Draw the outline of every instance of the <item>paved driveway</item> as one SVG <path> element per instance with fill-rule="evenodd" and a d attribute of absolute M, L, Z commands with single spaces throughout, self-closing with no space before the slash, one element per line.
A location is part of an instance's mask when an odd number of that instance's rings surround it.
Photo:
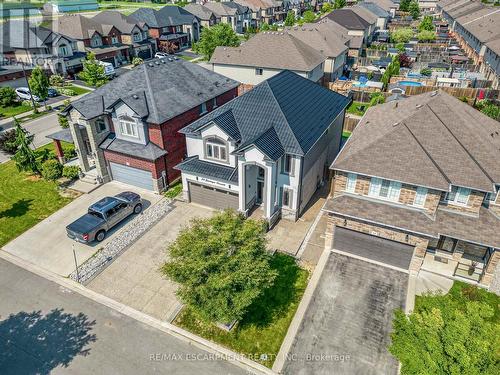
<path fill-rule="evenodd" d="M 407 292 L 408 274 L 396 270 L 332 252 L 325 266 L 293 343 L 283 370 L 285 374 L 301 375 L 306 374 L 339 374 L 388 375 L 398 373 L 398 362 L 386 349 L 390 341 L 389 337 L 394 308 L 404 308 Z"/>
<path fill-rule="evenodd" d="M 159 271 L 159 267 L 166 261 L 166 247 L 171 241 L 175 240 L 180 229 L 189 223 L 193 217 L 207 217 L 212 215 L 213 211 L 207 208 L 181 202 L 173 202 L 175 208 L 171 211 L 119 257 L 108 267 L 88 284 L 87 287 L 97 292 L 152 316 L 158 319 L 170 321 L 178 311 L 181 305 L 175 294 L 177 287 L 173 282 L 163 277 Z"/>
<path fill-rule="evenodd" d="M 65 227 L 87 211 L 89 206 L 104 197 L 115 195 L 123 191 L 130 190 L 139 193 L 146 201 L 145 209 L 163 197 L 151 192 L 126 185 L 113 181 L 102 186 L 90 193 L 81 196 L 21 235 L 3 247 L 4 250 L 28 261 L 60 275 L 67 276 L 75 269 L 72 246 L 75 247 L 78 263 L 80 265 L 119 233 L 120 229 L 126 225 L 131 220 L 133 216 L 111 230 L 105 240 L 100 243 L 94 242 L 88 245 L 78 243 L 68 238 L 66 234 Z"/>

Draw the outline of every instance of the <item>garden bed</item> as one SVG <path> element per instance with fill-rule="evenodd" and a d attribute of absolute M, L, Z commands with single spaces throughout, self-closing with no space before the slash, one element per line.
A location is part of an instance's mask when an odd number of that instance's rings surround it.
<path fill-rule="evenodd" d="M 264 292 L 251 306 L 244 318 L 229 332 L 224 331 L 213 324 L 202 320 L 189 307 L 184 307 L 176 318 L 173 323 L 189 331 L 244 355 L 266 366 L 271 367 L 278 353 L 307 285 L 309 275 L 308 271 L 299 267 L 296 263 L 294 258 L 277 252 L 272 259 L 271 264 L 272 268 L 278 271 L 279 275 L 275 281 L 274 286 Z"/>

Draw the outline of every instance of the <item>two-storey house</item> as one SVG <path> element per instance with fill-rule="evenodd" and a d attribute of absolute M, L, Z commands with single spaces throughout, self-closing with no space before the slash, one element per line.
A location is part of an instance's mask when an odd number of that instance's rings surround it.
<path fill-rule="evenodd" d="M 121 43 L 130 46 L 130 50 L 131 56 L 147 59 L 153 57 L 157 43 L 149 37 L 147 24 L 140 25 L 132 19 L 117 11 L 104 11 L 91 18 L 96 22 L 102 25 L 110 25 L 116 27 L 121 33 L 120 37 Z"/>
<path fill-rule="evenodd" d="M 214 12 L 210 9 L 206 7 L 202 4 L 192 3 L 187 4 L 183 7 L 187 11 L 197 17 L 200 23 L 200 34 L 203 28 L 208 28 L 217 24 L 221 22 L 221 17 Z"/>
<path fill-rule="evenodd" d="M 340 9 L 337 9 L 325 15 L 321 20 L 325 19 L 334 22 L 348 30 L 348 35 L 362 38 L 364 46 L 370 44 L 373 34 L 375 28 L 376 18 L 370 18 L 370 22 L 366 20 L 350 8 L 344 8 Z"/>
<path fill-rule="evenodd" d="M 130 18 L 142 25 L 147 25 L 150 37 L 156 39 L 158 49 L 162 49 L 162 44 L 166 45 L 172 43 L 176 45 L 179 49 L 187 48 L 194 42 L 199 41 L 200 31 L 200 23 L 197 17 L 180 7 L 174 6 L 166 6 L 158 10 L 150 8 L 140 8 L 130 14 Z"/>
<path fill-rule="evenodd" d="M 239 4 L 233 1 L 228 1 L 224 2 L 208 2 L 204 4 L 204 6 L 214 12 L 220 20 L 220 22 L 229 24 L 236 33 L 242 34 L 250 27 L 255 27 L 256 23 L 252 19 L 252 12 L 250 8 Z"/>
<path fill-rule="evenodd" d="M 334 174 L 331 195 L 324 208 L 328 217 L 327 246 L 415 272 L 421 269 L 489 286 L 500 257 L 500 123 L 488 117 L 457 99 L 440 90 L 373 107 L 368 110 L 331 166 Z"/>
<path fill-rule="evenodd" d="M 158 192 L 163 190 L 173 181 L 180 177 L 180 172 L 173 168 L 185 157 L 186 147 L 184 136 L 177 131 L 237 96 L 238 83 L 194 64 L 175 58 L 163 58 L 144 63 L 71 104 L 65 111 L 76 150 L 81 171 L 85 174 L 84 179 L 92 178 L 99 182 L 105 182 L 113 179 Z"/>
<path fill-rule="evenodd" d="M 325 171 L 339 150 L 345 109 L 350 102 L 348 98 L 314 83 L 290 71 L 283 71 L 182 129 L 181 133 L 186 135 L 188 158 L 176 167 L 182 172 L 183 192 L 186 200 L 221 209 L 232 208 L 248 215 L 258 209 L 257 215 L 268 221 L 271 227 L 279 217 L 297 220 L 316 190 L 326 178 Z"/>

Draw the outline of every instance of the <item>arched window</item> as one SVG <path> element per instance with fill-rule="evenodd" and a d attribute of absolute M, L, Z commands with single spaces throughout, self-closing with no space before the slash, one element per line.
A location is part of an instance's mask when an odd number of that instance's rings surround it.
<path fill-rule="evenodd" d="M 213 159 L 219 161 L 227 162 L 228 158 L 228 154 L 227 145 L 225 141 L 217 137 L 207 137 L 205 140 L 205 157 L 208 159 Z"/>
<path fill-rule="evenodd" d="M 59 47 L 59 55 L 64 56 L 68 55 L 69 53 L 68 46 L 65 44 L 61 44 Z"/>
<path fill-rule="evenodd" d="M 138 138 L 137 125 L 134 119 L 131 118 L 127 116 L 121 116 L 120 118 L 119 116 L 119 121 L 120 131 L 122 135 Z"/>

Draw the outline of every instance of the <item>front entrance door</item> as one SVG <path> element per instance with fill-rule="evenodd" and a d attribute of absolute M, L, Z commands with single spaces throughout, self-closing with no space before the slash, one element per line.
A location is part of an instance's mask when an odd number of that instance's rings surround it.
<path fill-rule="evenodd" d="M 258 204 L 262 204 L 263 200 L 263 194 L 264 182 L 262 181 L 257 181 L 257 196 L 256 203 Z"/>

